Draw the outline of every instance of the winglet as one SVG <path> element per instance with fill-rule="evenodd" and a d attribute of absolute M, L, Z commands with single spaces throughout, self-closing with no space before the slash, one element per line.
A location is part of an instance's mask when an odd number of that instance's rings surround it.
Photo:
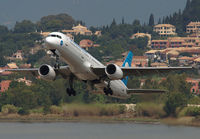
<path fill-rule="evenodd" d="M 127 56 L 122 66 L 123 67 L 131 67 L 131 65 L 133 57 L 133 53 L 130 51 Z M 127 86 L 128 78 L 128 76 L 126 77 L 123 79 L 122 78 L 123 83 Z"/>

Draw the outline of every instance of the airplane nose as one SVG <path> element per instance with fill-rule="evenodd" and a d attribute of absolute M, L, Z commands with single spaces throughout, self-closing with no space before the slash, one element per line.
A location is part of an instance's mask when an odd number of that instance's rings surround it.
<path fill-rule="evenodd" d="M 53 47 L 55 47 L 55 41 L 50 37 L 46 37 L 44 40 L 45 46 L 49 48 L 53 48 L 54 49 Z"/>
<path fill-rule="evenodd" d="M 52 42 L 51 43 L 51 38 L 50 37 L 46 37 L 44 40 L 45 44 L 51 44 Z"/>

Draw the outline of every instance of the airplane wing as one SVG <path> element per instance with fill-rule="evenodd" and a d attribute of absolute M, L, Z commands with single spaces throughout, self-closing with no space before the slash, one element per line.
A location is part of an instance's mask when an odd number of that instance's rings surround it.
<path fill-rule="evenodd" d="M 149 75 L 163 73 L 167 73 L 173 71 L 186 70 L 190 70 L 194 68 L 192 67 L 120 67 L 123 72 L 123 76 L 125 77 L 131 75 L 138 76 Z M 105 72 L 105 68 L 107 67 L 100 67 L 102 68 L 95 67 L 91 67 L 92 71 L 97 75 L 100 77 L 107 77 L 106 73 Z"/>
<path fill-rule="evenodd" d="M 26 68 L 22 69 L 5 69 L 0 72 L 6 72 L 7 71 L 11 72 L 26 73 L 30 73 L 34 75 L 34 76 L 38 76 L 39 75 L 38 72 L 39 68 Z M 58 69 L 54 69 L 56 73 L 61 75 L 65 78 L 68 78 L 66 77 L 70 76 L 71 72 L 69 68 L 69 66 L 62 66 Z"/>
<path fill-rule="evenodd" d="M 128 89 L 127 92 L 127 94 L 145 94 L 158 93 L 164 93 L 167 91 L 155 89 Z"/>

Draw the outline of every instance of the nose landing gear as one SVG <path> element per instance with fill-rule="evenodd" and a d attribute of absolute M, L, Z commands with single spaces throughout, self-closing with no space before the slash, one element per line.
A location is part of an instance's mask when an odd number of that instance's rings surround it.
<path fill-rule="evenodd" d="M 50 51 L 54 54 L 53 55 L 56 59 L 56 63 L 54 64 L 54 68 L 57 69 L 59 69 L 60 68 L 59 59 L 60 61 L 59 54 L 58 55 L 55 49 Z"/>

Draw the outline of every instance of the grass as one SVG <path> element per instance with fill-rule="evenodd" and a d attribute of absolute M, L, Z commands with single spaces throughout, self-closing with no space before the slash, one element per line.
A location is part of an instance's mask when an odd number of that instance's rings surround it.
<path fill-rule="evenodd" d="M 149 117 L 157 118 L 161 118 L 165 116 L 166 114 L 164 110 L 163 111 L 164 104 L 147 103 L 139 103 L 138 105 L 137 103 L 136 110 L 136 116 Z"/>
<path fill-rule="evenodd" d="M 63 114 L 67 116 L 76 116 L 74 117 L 81 116 L 110 116 L 123 114 L 125 111 L 125 106 L 116 104 L 64 104 L 66 105 L 62 105 L 61 107 L 63 111 Z"/>

